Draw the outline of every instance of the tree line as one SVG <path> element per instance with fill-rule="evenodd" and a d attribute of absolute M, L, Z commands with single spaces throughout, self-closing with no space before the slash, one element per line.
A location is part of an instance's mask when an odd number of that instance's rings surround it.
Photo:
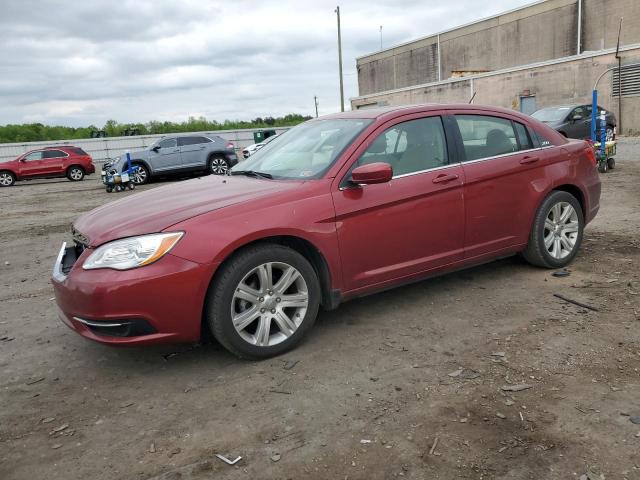
<path fill-rule="evenodd" d="M 16 143 L 38 141 L 84 139 L 98 136 L 115 137 L 129 135 L 163 134 L 221 130 L 231 130 L 249 128 L 263 128 L 293 126 L 312 118 L 313 117 L 296 114 L 290 114 L 280 117 L 259 117 L 249 121 L 235 121 L 227 120 L 220 122 L 202 117 L 190 117 L 185 122 L 152 121 L 145 123 L 120 123 L 114 120 L 108 120 L 102 128 L 92 125 L 85 127 L 50 126 L 40 123 L 0 125 L 0 143 Z"/>

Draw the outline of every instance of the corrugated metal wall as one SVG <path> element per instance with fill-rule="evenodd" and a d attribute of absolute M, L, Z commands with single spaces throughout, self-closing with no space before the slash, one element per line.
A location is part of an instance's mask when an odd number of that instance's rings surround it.
<path fill-rule="evenodd" d="M 127 150 L 132 151 L 142 149 L 148 146 L 159 138 L 170 135 L 169 134 L 161 135 L 146 135 L 126 137 L 115 137 L 75 140 L 53 141 L 0 144 L 0 162 L 14 159 L 24 152 L 46 146 L 63 145 L 72 145 L 82 148 L 93 157 L 94 162 L 101 163 L 111 158 L 118 156 Z M 253 133 L 262 129 L 243 129 L 241 130 L 229 130 L 206 132 L 193 132 L 194 134 L 207 135 L 217 135 L 234 143 L 238 153 L 243 148 L 254 143 Z M 273 128 L 278 134 L 286 131 L 288 127 Z"/>

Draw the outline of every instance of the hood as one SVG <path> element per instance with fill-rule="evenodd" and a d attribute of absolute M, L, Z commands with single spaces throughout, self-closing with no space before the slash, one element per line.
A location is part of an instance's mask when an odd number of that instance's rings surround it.
<path fill-rule="evenodd" d="M 298 187 L 305 182 L 264 180 L 239 176 L 215 176 L 214 175 L 181 182 L 128 196 L 120 200 L 99 207 L 81 216 L 74 224 L 74 229 L 88 240 L 88 244 L 94 247 L 115 239 L 144 234 L 160 232 L 177 223 L 208 212 Z"/>

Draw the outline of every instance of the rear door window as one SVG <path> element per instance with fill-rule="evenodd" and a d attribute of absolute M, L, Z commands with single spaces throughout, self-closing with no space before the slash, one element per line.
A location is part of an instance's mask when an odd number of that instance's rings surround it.
<path fill-rule="evenodd" d="M 67 157 L 66 153 L 60 150 L 47 150 L 43 152 L 43 158 L 47 159 L 58 158 Z"/>
<path fill-rule="evenodd" d="M 520 150 L 526 150 L 534 148 L 532 141 L 526 127 L 522 124 L 514 121 L 514 124 Z"/>
<path fill-rule="evenodd" d="M 516 134 L 511 120 L 498 117 L 479 115 L 454 115 L 461 134 L 465 157 L 465 161 L 469 161 L 503 155 L 515 152 L 519 150 L 518 142 L 516 138 Z"/>

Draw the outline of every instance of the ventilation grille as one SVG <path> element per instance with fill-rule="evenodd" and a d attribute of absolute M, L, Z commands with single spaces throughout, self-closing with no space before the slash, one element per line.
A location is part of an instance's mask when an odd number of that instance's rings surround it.
<path fill-rule="evenodd" d="M 620 97 L 620 86 L 621 88 L 623 97 L 632 96 L 640 96 L 640 63 L 638 64 L 633 64 L 614 69 L 612 79 L 612 91 L 613 97 Z M 619 83 L 620 69 L 622 73 L 621 77 L 621 81 Z"/>

